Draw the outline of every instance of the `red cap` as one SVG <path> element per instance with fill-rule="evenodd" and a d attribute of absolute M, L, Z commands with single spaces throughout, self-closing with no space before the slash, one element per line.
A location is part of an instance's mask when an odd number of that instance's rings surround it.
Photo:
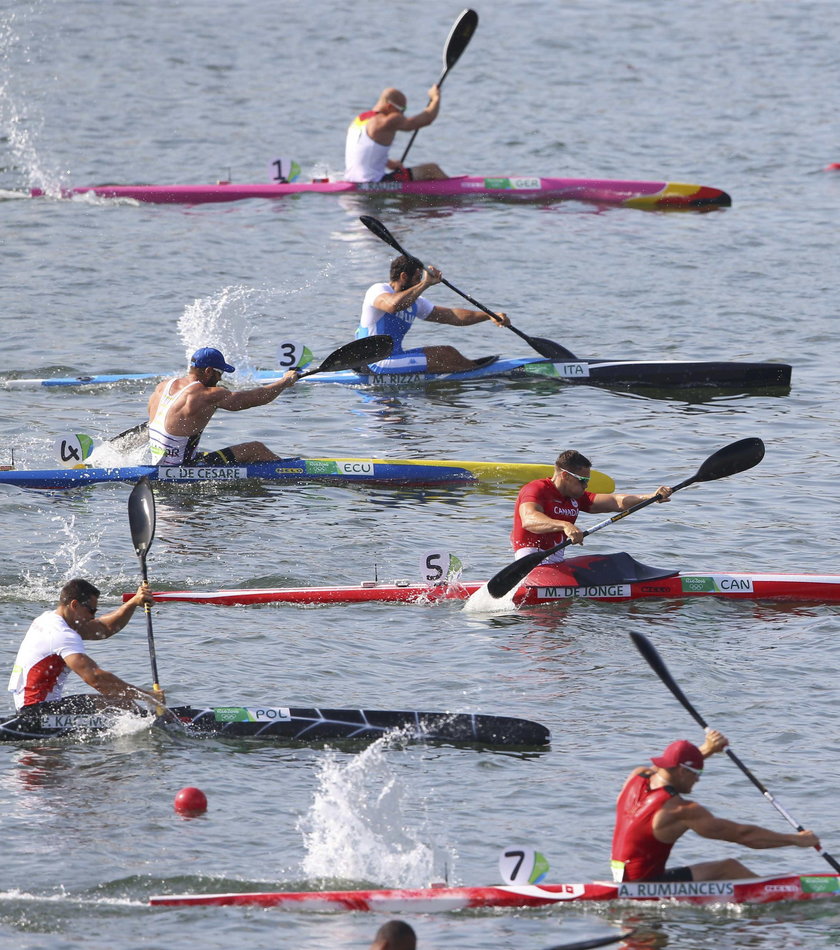
<path fill-rule="evenodd" d="M 702 771 L 704 764 L 704 758 L 699 748 L 686 740 L 677 740 L 669 745 L 661 756 L 650 759 L 655 766 L 666 769 L 672 769 L 682 765 L 686 766 L 696 771 Z"/>

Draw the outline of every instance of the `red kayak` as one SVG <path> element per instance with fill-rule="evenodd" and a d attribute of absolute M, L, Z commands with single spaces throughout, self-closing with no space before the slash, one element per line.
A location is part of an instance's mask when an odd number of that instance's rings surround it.
<path fill-rule="evenodd" d="M 560 565 L 537 567 L 514 593 L 513 603 L 520 606 L 543 605 L 578 599 L 618 602 L 641 599 L 714 597 L 738 600 L 769 600 L 832 603 L 840 602 L 840 575 L 676 571 L 656 568 L 643 564 L 624 552 L 608 555 L 591 555 L 569 558 Z M 399 580 L 391 583 L 371 582 L 359 585 L 289 588 L 246 588 L 204 591 L 159 591 L 154 594 L 156 602 L 175 601 L 203 604 L 240 605 L 265 603 L 310 604 L 344 604 L 364 602 L 397 602 L 422 605 L 465 600 L 483 587 L 483 582 L 461 582 L 436 586 Z M 134 595 L 125 593 L 124 600 Z"/>
<path fill-rule="evenodd" d="M 157 906 L 235 905 L 278 906 L 293 910 L 330 911 L 369 911 L 385 913 L 413 912 L 418 913 L 451 911 L 474 908 L 533 907 L 587 901 L 673 901 L 694 904 L 760 904 L 837 897 L 840 892 L 839 875 L 793 875 L 736 881 L 637 883 L 616 884 L 605 882 L 544 885 L 503 885 L 479 887 L 447 887 L 343 891 L 275 892 L 173 895 L 151 896 L 148 903 Z"/>

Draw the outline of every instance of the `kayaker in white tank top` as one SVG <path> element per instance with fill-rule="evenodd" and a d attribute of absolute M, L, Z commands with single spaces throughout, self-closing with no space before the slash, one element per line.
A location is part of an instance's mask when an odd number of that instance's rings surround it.
<path fill-rule="evenodd" d="M 200 383 L 196 380 L 174 393 L 171 388 L 178 378 L 169 380 L 160 399 L 156 414 L 149 424 L 149 442 L 153 465 L 167 464 L 177 465 L 189 460 L 188 456 L 194 452 L 201 434 L 190 436 L 180 436 L 170 433 L 166 427 L 166 417 L 169 410 L 178 399 L 183 397 L 190 388 Z"/>

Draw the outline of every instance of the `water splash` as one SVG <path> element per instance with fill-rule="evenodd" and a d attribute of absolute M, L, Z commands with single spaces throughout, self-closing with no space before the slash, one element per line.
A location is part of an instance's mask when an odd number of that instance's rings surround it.
<path fill-rule="evenodd" d="M 339 878 L 387 883 L 390 887 L 420 887 L 447 875 L 435 871 L 437 849 L 422 839 L 426 829 L 409 826 L 409 821 L 419 819 L 416 787 L 409 789 L 398 778 L 386 753 L 405 740 L 397 732 L 378 740 L 359 754 L 347 760 L 331 751 L 319 766 L 317 791 L 309 811 L 298 822 L 307 853 L 302 863 L 303 872 L 310 878 Z"/>
<path fill-rule="evenodd" d="M 59 525 L 59 539 L 54 551 L 43 551 L 44 564 L 34 569 L 26 567 L 22 573 L 23 586 L 27 589 L 26 596 L 36 601 L 55 602 L 58 590 L 67 582 L 74 577 L 89 577 L 95 574 L 95 563 L 101 556 L 101 544 L 107 530 L 107 525 L 92 530 L 89 521 L 85 521 L 87 532 L 77 529 L 75 514 L 65 517 L 57 516 L 50 519 Z"/>
<path fill-rule="evenodd" d="M 20 86 L 21 64 L 30 62 L 30 51 L 24 42 L 17 27 L 19 12 L 13 12 L 0 19 L 0 130 L 7 140 L 12 166 L 24 172 L 29 188 L 40 188 L 49 195 L 57 198 L 60 194 L 60 179 L 55 169 L 46 167 L 40 155 L 36 144 L 43 126 L 43 116 L 32 116 L 26 102 L 37 101 L 37 97 L 28 96 Z"/>
<path fill-rule="evenodd" d="M 298 287 L 250 287 L 243 285 L 229 285 L 206 297 L 196 299 L 186 307 L 178 323 L 179 332 L 185 348 L 185 363 L 199 347 L 210 346 L 220 349 L 229 363 L 237 367 L 236 380 L 245 379 L 252 374 L 254 367 L 249 351 L 250 340 L 257 324 L 263 329 L 267 326 L 275 331 L 269 335 L 272 360 L 278 343 L 285 332 L 281 327 L 286 318 L 280 314 L 282 300 L 287 305 L 288 299 L 307 292 L 327 277 L 332 265 L 326 264 L 320 273 Z M 297 325 L 305 321 L 296 320 Z"/>
<path fill-rule="evenodd" d="M 497 614 L 514 612 L 518 609 L 513 601 L 518 588 L 516 586 L 501 598 L 495 598 L 491 596 L 485 583 L 467 599 L 461 611 L 473 614 Z"/>

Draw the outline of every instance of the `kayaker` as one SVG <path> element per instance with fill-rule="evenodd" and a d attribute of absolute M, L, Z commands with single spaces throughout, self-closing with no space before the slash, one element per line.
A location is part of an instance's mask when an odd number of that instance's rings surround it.
<path fill-rule="evenodd" d="M 436 85 L 429 90 L 429 103 L 423 111 L 413 116 L 406 116 L 407 98 L 401 91 L 392 87 L 384 89 L 373 108 L 356 116 L 347 131 L 345 149 L 345 165 L 344 180 L 352 182 L 443 180 L 448 177 L 436 163 L 428 163 L 407 167 L 388 157 L 390 148 L 398 131 L 412 132 L 431 124 L 437 117 L 440 105 L 440 88 Z"/>
<path fill-rule="evenodd" d="M 705 759 L 729 745 L 727 738 L 715 730 L 709 730 L 700 748 L 683 739 L 670 743 L 661 756 L 650 759 L 654 767 L 641 766 L 630 774 L 618 798 L 611 864 L 615 881 L 700 881 L 729 880 L 758 877 L 736 859 L 732 858 L 673 868 L 665 868 L 674 843 L 690 829 L 705 838 L 730 842 L 753 849 L 768 849 L 792 846 L 803 848 L 820 848 L 819 838 L 810 830 L 793 833 L 780 833 L 754 825 L 740 823 L 715 817 L 708 809 L 682 796 L 691 791 L 703 772 Z"/>
<path fill-rule="evenodd" d="M 394 341 L 392 355 L 387 359 L 370 365 L 370 370 L 375 373 L 398 372 L 420 372 L 441 373 L 466 371 L 494 361 L 499 358 L 495 356 L 472 361 L 450 346 L 434 346 L 403 350 L 403 340 L 416 319 L 458 326 L 467 326 L 492 319 L 498 326 L 508 326 L 510 321 L 505 313 L 499 312 L 492 318 L 482 311 L 436 306 L 422 296 L 423 291 L 441 282 L 442 274 L 437 268 L 430 266 L 424 268 L 421 262 L 414 258 L 401 255 L 391 262 L 389 283 L 377 283 L 368 288 L 363 302 L 360 323 L 355 335 L 359 338 L 384 334 L 390 335 Z"/>
<path fill-rule="evenodd" d="M 592 493 L 586 490 L 591 474 L 591 462 L 578 451 L 569 449 L 560 453 L 555 461 L 554 472 L 550 478 L 539 479 L 526 484 L 520 489 L 514 508 L 513 528 L 510 536 L 516 559 L 540 550 L 546 550 L 568 538 L 572 544 L 583 544 L 584 532 L 574 524 L 580 511 L 592 513 L 616 512 L 625 510 L 642 501 L 660 495 L 660 502 L 667 502 L 673 490 L 667 486 L 661 486 L 653 494 Z M 528 577 L 528 583 L 552 584 L 551 573 L 564 558 L 565 548 L 547 557 Z"/>
<path fill-rule="evenodd" d="M 216 348 L 202 347 L 192 355 L 187 376 L 165 380 L 159 384 L 149 399 L 149 441 L 153 464 L 159 465 L 218 465 L 277 460 L 278 456 L 259 441 L 243 443 L 210 452 L 198 453 L 197 446 L 203 431 L 217 409 L 238 411 L 268 404 L 296 382 L 300 371 L 290 370 L 280 379 L 267 385 L 247 390 L 231 391 L 218 385 L 224 373 L 233 373 L 236 369 L 227 363 L 222 353 Z"/>
<path fill-rule="evenodd" d="M 395 919 L 383 924 L 377 931 L 373 942 L 368 950 L 416 950 L 417 943 L 415 930 L 406 921 Z"/>
<path fill-rule="evenodd" d="M 44 612 L 32 622 L 19 648 L 8 687 L 19 712 L 58 713 L 91 712 L 108 705 L 130 706 L 134 703 L 158 704 L 164 701 L 163 691 L 146 690 L 132 685 L 100 667 L 86 652 L 84 641 L 110 638 L 126 626 L 138 606 L 154 602 L 148 583 L 141 584 L 133 596 L 111 612 L 97 618 L 99 590 L 85 579 L 77 578 L 65 583 L 60 592 L 58 605 L 54 610 Z M 62 697 L 65 681 L 72 671 L 102 696 L 80 695 Z"/>

